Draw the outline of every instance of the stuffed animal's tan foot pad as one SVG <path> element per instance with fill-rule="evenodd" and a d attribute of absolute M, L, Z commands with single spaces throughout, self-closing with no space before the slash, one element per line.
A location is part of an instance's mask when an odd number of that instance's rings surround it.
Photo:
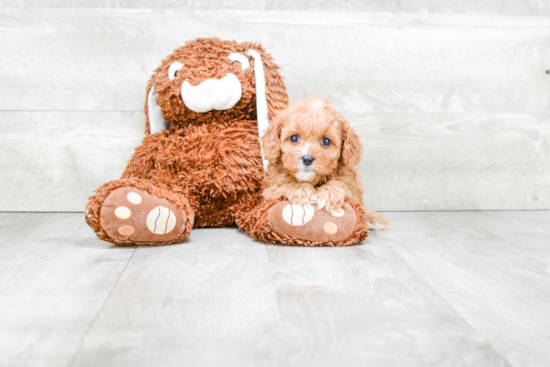
<path fill-rule="evenodd" d="M 187 217 L 184 211 L 176 207 L 167 200 L 152 195 L 145 191 L 130 187 L 124 187 L 113 191 L 105 200 L 100 211 L 100 225 L 113 240 L 127 240 L 139 242 L 163 242 L 171 240 L 181 235 L 185 229 Z"/>
<path fill-rule="evenodd" d="M 340 209 L 334 210 L 330 212 L 325 209 L 320 209 L 315 205 L 296 205 L 285 201 L 276 204 L 270 208 L 268 215 L 268 219 L 275 231 L 301 240 L 325 242 L 339 242 L 344 240 L 351 236 L 355 228 L 357 217 L 355 212 L 351 206 L 347 203 Z"/>

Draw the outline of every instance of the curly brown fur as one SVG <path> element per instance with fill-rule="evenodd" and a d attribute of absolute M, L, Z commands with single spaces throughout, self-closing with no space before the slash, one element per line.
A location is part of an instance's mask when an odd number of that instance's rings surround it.
<path fill-rule="evenodd" d="M 268 107 L 268 119 L 273 119 L 276 112 L 288 107 L 288 98 L 282 76 L 278 73 L 279 67 L 274 61 L 270 54 L 266 53 L 260 43 L 227 41 L 216 38 L 198 38 L 177 49 L 162 61 L 161 65 L 156 69 L 147 86 L 147 95 L 154 84 L 157 96 L 156 100 L 166 121 L 177 127 L 183 127 L 194 125 L 221 123 L 244 120 L 256 120 L 256 90 L 254 70 L 255 59 L 249 59 L 250 67 L 245 70 L 237 63 L 227 59 L 231 53 L 239 53 L 246 55 L 248 50 L 255 50 L 260 54 L 263 62 L 266 82 L 266 95 Z M 186 107 L 182 100 L 180 91 L 183 81 L 188 81 L 193 87 L 208 79 L 220 79 L 229 73 L 235 74 L 241 84 L 242 96 L 239 102 L 230 110 L 214 110 L 202 113 L 195 112 Z M 177 61 L 185 64 L 173 81 L 168 78 L 168 70 L 171 64 Z M 149 121 L 147 117 L 146 122 L 146 133 L 150 133 Z M 146 118 L 148 115 L 148 105 L 146 101 L 144 111 Z"/>
<path fill-rule="evenodd" d="M 96 190 L 96 194 L 90 197 L 86 207 L 85 218 L 88 225 L 95 231 L 98 238 L 112 243 L 118 245 L 135 245 L 136 243 L 132 241 L 123 241 L 111 239 L 100 225 L 99 215 L 103 203 L 112 192 L 117 189 L 123 187 L 134 187 L 145 191 L 157 197 L 167 199 L 176 206 L 184 210 L 187 214 L 187 220 L 184 232 L 179 236 L 169 241 L 150 243 L 147 244 L 159 245 L 177 243 L 188 237 L 194 222 L 194 213 L 185 197 L 176 193 L 170 191 L 167 186 L 154 185 L 145 180 L 134 178 L 130 178 L 111 181 L 101 186 Z"/>
<path fill-rule="evenodd" d="M 224 227 L 234 223 L 234 204 L 255 193 L 260 192 L 264 173 L 261 161 L 256 122 L 239 122 L 192 126 L 185 128 L 173 128 L 163 132 L 146 136 L 134 154 L 121 178 L 137 177 L 148 180 L 157 185 L 166 185 L 172 192 L 186 196 L 195 212 L 195 227 Z"/>
<path fill-rule="evenodd" d="M 317 203 L 320 208 L 325 207 L 328 211 L 341 208 L 345 201 L 359 204 L 364 207 L 362 186 L 359 173 L 356 166 L 360 161 L 363 149 L 360 139 L 344 118 L 322 97 L 314 97 L 294 104 L 277 115 L 262 139 L 265 157 L 269 162 L 265 183 L 264 196 L 267 200 L 285 197 L 293 204 L 310 204 Z M 380 223 L 382 227 L 387 227 L 387 220 L 369 210 L 367 223 Z"/>
<path fill-rule="evenodd" d="M 219 227 L 234 224 L 237 205 L 262 191 L 263 170 L 258 138 L 256 106 L 256 84 L 253 64 L 260 60 L 247 57 L 247 51 L 253 50 L 261 55 L 265 76 L 268 117 L 272 119 L 276 112 L 287 107 L 288 99 L 279 68 L 259 43 L 224 41 L 214 38 L 198 38 L 177 49 L 163 61 L 149 81 L 147 93 L 155 86 L 156 101 L 166 122 L 171 124 L 171 129 L 151 134 L 147 102 L 145 108 L 147 135 L 130 160 L 121 178 L 101 186 L 89 200 L 85 219 L 100 239 L 119 244 L 131 244 L 110 239 L 100 225 L 100 210 L 102 204 L 110 193 L 117 188 L 131 186 L 142 189 L 179 207 L 184 208 L 188 218 L 193 217 L 185 226 L 204 227 Z M 241 84 L 242 96 L 232 108 L 223 110 L 212 110 L 202 113 L 195 112 L 186 106 L 181 95 L 181 87 L 184 80 L 195 86 L 209 79 L 219 79 L 231 72 Z M 244 70 L 240 64 L 232 61 L 228 58 L 231 53 L 239 53 L 248 59 L 250 67 Z M 172 80 L 168 74 L 169 66 L 176 61 L 184 65 Z M 183 235 L 169 242 L 177 242 L 189 235 L 190 228 L 186 228 Z"/>

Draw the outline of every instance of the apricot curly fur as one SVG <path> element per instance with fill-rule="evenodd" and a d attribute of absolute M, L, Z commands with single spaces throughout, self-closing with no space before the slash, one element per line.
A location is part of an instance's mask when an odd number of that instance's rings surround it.
<path fill-rule="evenodd" d="M 268 200 L 283 196 L 293 204 L 316 204 L 329 210 L 342 207 L 345 202 L 358 203 L 364 208 L 363 195 L 364 191 L 357 166 L 360 162 L 363 149 L 360 138 L 344 117 L 332 107 L 326 97 L 316 96 L 290 105 L 287 109 L 279 113 L 270 125 L 262 139 L 264 154 L 270 163 L 265 178 L 263 196 Z M 387 227 L 389 221 L 372 211 L 365 212 L 366 222 Z M 308 167 L 304 165 L 302 157 L 307 154 L 313 160 Z M 326 138 L 329 142 L 328 146 L 321 144 Z M 293 136 L 299 139 L 291 142 Z"/>

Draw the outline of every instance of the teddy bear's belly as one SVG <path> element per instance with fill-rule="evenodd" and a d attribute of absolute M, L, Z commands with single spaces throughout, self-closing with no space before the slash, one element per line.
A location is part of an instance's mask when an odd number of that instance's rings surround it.
<path fill-rule="evenodd" d="M 166 136 L 157 155 L 155 166 L 157 172 L 164 171 L 170 179 L 172 185 L 177 185 L 188 193 L 190 204 L 196 209 L 195 226 L 202 227 L 209 226 L 213 227 L 230 225 L 234 222 L 232 210 L 232 206 L 245 200 L 252 195 L 261 192 L 263 176 L 263 169 L 256 125 L 249 123 L 238 123 L 233 125 L 223 126 L 207 125 L 187 128 L 184 134 Z"/>

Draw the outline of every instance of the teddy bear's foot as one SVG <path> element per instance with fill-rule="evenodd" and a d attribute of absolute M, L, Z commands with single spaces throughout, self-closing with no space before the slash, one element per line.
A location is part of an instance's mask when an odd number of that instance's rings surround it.
<path fill-rule="evenodd" d="M 111 192 L 104 201 L 100 211 L 100 225 L 106 233 L 115 243 L 119 241 L 142 242 L 146 244 L 152 244 L 167 243 L 181 236 L 186 229 L 187 217 L 184 211 L 171 203 L 166 199 L 155 196 L 146 191 L 131 187 L 122 187 Z"/>
<path fill-rule="evenodd" d="M 287 201 L 283 201 L 276 204 L 268 210 L 268 220 L 273 230 L 280 234 L 297 239 L 311 242 L 336 245 L 341 243 L 349 238 L 353 235 L 356 228 L 357 220 L 357 216 L 355 211 L 350 204 L 345 203 L 343 207 L 329 212 L 325 209 L 320 209 L 314 204 L 299 205 L 291 204 Z"/>

